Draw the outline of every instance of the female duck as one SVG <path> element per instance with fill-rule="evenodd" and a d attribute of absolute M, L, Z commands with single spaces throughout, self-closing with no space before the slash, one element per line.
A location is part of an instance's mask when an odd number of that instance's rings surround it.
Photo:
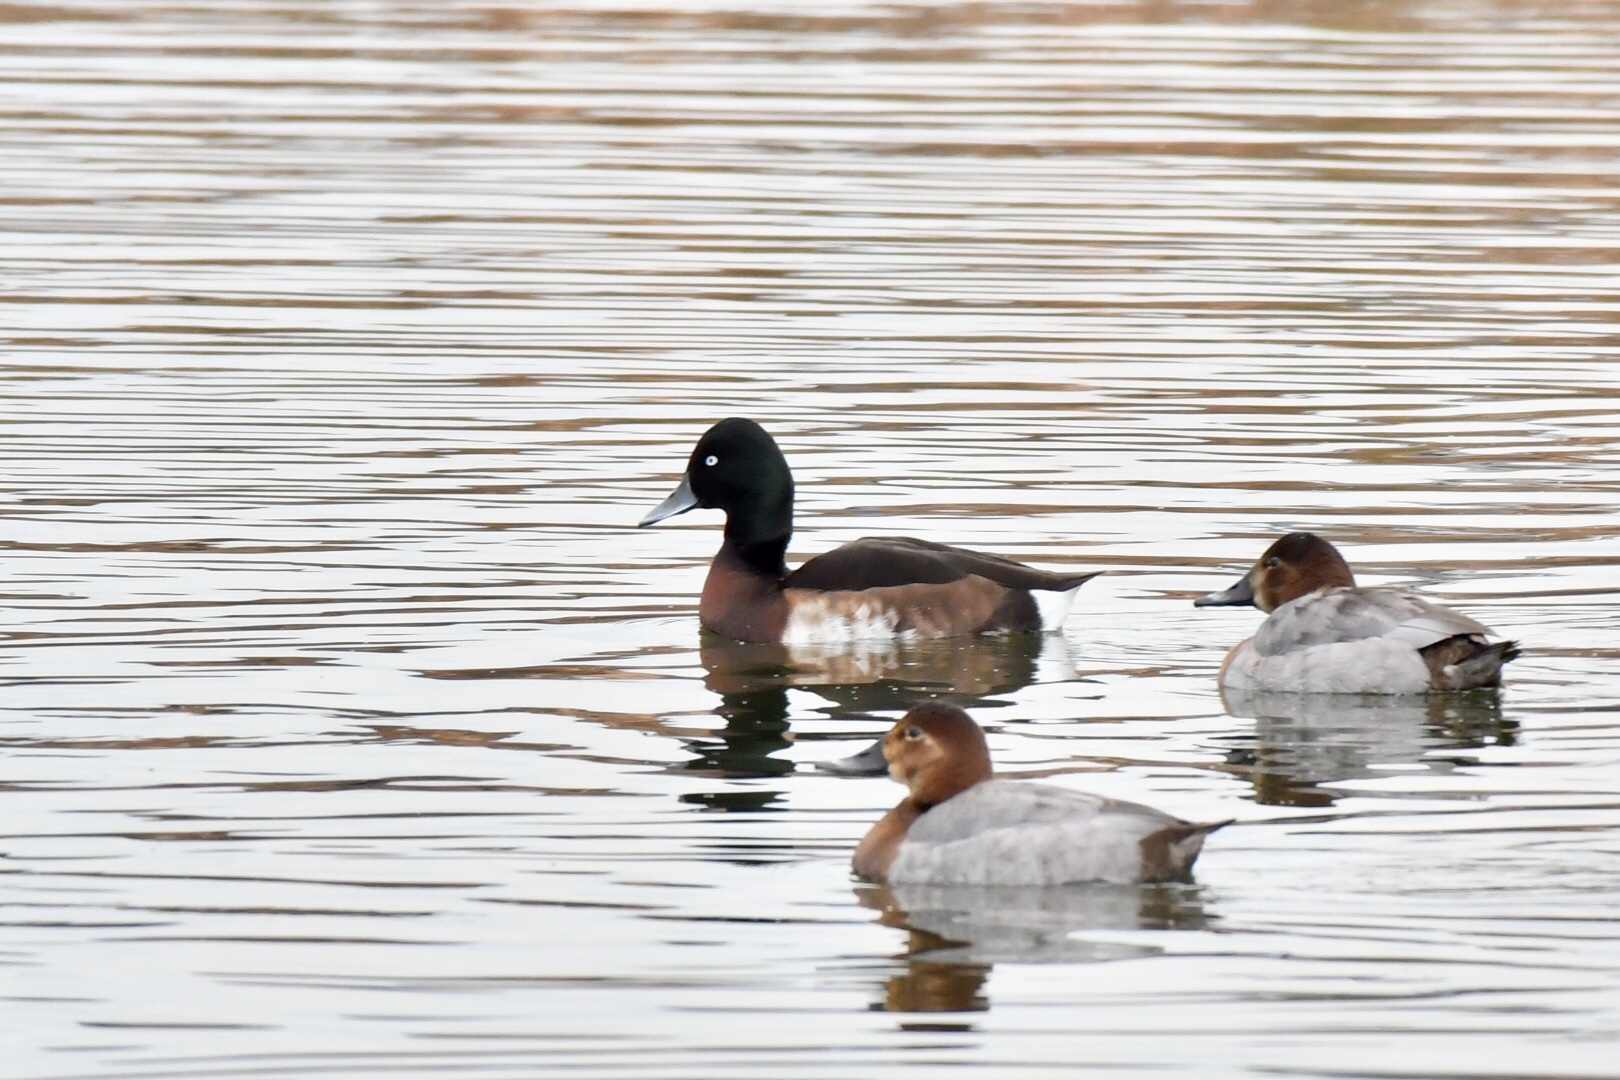
<path fill-rule="evenodd" d="M 1312 533 L 1287 534 L 1273 544 L 1234 586 L 1194 601 L 1196 606 L 1253 605 L 1269 615 L 1256 634 L 1230 650 L 1219 674 L 1220 686 L 1235 690 L 1398 694 L 1462 690 L 1499 685 L 1502 665 L 1520 654 L 1516 642 L 1489 642 L 1490 629 L 1465 615 L 1399 589 L 1357 587 L 1350 569 L 1333 545 Z"/>
<path fill-rule="evenodd" d="M 787 463 L 772 437 L 750 419 L 730 418 L 717 423 L 698 441 L 678 488 L 640 522 L 643 527 L 695 508 L 718 508 L 727 512 L 723 545 L 711 564 L 699 604 L 700 624 L 735 640 L 800 644 L 904 637 L 914 639 L 948 638 L 986 631 L 1055 630 L 1066 615 L 1075 591 L 1097 573 L 1061 574 L 1039 570 L 999 557 L 909 538 L 864 538 L 812 559 L 790 574 L 783 558 L 791 535 L 794 487 Z"/>
<path fill-rule="evenodd" d="M 961 708 L 934 701 L 912 708 L 881 741 L 861 754 L 823 767 L 845 775 L 888 775 L 908 787 L 909 794 L 868 832 L 854 853 L 852 867 L 858 876 L 878 883 L 934 885 L 1045 886 L 1097 881 L 1124 884 L 1169 880 L 1188 874 L 1207 834 L 1229 823 L 1191 824 L 1144 805 L 1108 799 L 1055 786 L 993 779 L 987 746 L 981 729 Z"/>

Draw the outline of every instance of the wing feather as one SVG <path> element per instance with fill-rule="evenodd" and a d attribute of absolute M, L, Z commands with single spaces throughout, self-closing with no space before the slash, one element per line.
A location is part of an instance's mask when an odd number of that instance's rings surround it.
<path fill-rule="evenodd" d="M 1193 826 L 1152 808 L 1046 785 L 989 780 L 930 809 L 912 824 L 888 872 L 893 883 L 1042 886 L 1091 881 L 1129 883 L 1172 875 L 1188 867 L 1210 826 Z M 1150 839 L 1159 837 L 1166 852 L 1163 866 L 1147 857 Z"/>
<path fill-rule="evenodd" d="M 1257 632 L 1252 646 L 1261 656 L 1276 656 L 1321 645 L 1382 637 L 1395 638 L 1418 650 L 1458 635 L 1489 635 L 1489 628 L 1459 612 L 1403 591 L 1384 588 L 1335 587 L 1312 593 L 1277 608 Z"/>
<path fill-rule="evenodd" d="M 971 576 L 982 577 L 1008 588 L 1068 592 L 1097 573 L 1064 574 L 1033 568 L 1006 558 L 942 544 L 902 537 L 867 537 L 855 541 L 809 560 L 786 577 L 784 587 L 826 591 L 857 590 L 913 584 L 946 584 Z"/>
<path fill-rule="evenodd" d="M 1110 813 L 1139 817 L 1153 828 L 1180 823 L 1176 818 L 1149 807 L 1114 800 L 1053 785 L 991 780 L 977 785 L 927 810 L 911 827 L 906 837 L 925 843 L 946 843 L 967 839 L 989 831 L 1029 825 L 1051 824 L 1080 825 Z"/>

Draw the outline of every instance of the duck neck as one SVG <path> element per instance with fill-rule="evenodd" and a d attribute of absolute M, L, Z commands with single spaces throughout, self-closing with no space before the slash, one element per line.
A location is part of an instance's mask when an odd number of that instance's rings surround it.
<path fill-rule="evenodd" d="M 786 577 L 785 551 L 791 537 L 792 527 L 792 494 L 790 489 L 784 498 L 747 514 L 728 514 L 724 534 L 725 539 L 719 557 L 735 560 L 751 572 L 774 581 L 780 581 Z"/>
<path fill-rule="evenodd" d="M 786 577 L 785 552 L 787 538 L 750 544 L 738 544 L 728 536 L 715 560 L 716 565 L 725 564 L 740 567 L 752 576 L 761 577 L 773 582 L 780 582 Z"/>
<path fill-rule="evenodd" d="M 910 827 L 926 809 L 908 797 L 902 801 L 874 825 L 858 845 L 852 859 L 852 868 L 859 877 L 872 882 L 886 882 L 890 868 Z"/>
<path fill-rule="evenodd" d="M 990 780 L 993 775 L 987 753 L 982 756 L 965 752 L 959 757 L 952 760 L 942 768 L 932 770 L 910 786 L 910 801 L 918 806 L 919 814 L 983 782 Z"/>

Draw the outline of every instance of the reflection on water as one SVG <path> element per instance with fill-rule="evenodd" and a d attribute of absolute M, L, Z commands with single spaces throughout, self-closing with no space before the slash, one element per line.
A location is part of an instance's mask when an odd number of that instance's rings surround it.
<path fill-rule="evenodd" d="M 1083 885 L 1038 889 L 904 885 L 856 887 L 855 894 L 861 906 L 880 911 L 878 922 L 907 931 L 905 970 L 884 982 L 883 1009 L 894 1012 L 986 1011 L 991 1005 L 982 988 L 996 963 L 1089 963 L 1147 957 L 1163 952 L 1161 946 L 1087 939 L 1086 931 L 1177 930 L 1206 929 L 1212 917 L 1206 912 L 1199 887 L 1189 882 L 1137 886 Z"/>
<path fill-rule="evenodd" d="M 1255 719 L 1254 734 L 1224 737 L 1220 741 L 1233 747 L 1225 760 L 1248 775 L 1258 804 L 1325 808 L 1337 800 L 1334 783 L 1381 775 L 1387 768 L 1420 764 L 1433 770 L 1475 764 L 1475 758 L 1440 751 L 1514 744 L 1518 724 L 1504 716 L 1498 689 L 1417 696 L 1256 693 L 1222 690 L 1222 699 L 1233 716 Z"/>
<path fill-rule="evenodd" d="M 1073 672 L 1062 637 L 1056 635 L 1014 634 L 918 642 L 871 642 L 854 648 L 735 642 L 704 631 L 699 652 L 706 688 L 720 696 L 714 712 L 724 726 L 714 734 L 685 740 L 695 757 L 683 767 L 690 771 L 714 777 L 747 778 L 779 776 L 793 771 L 794 763 L 776 755 L 790 746 L 790 691 L 810 691 L 820 700 L 816 711 L 831 719 L 870 719 L 873 713 L 902 712 L 922 701 L 946 695 L 966 707 L 997 703 L 994 697 L 1021 690 L 1044 672 L 1046 678 L 1062 679 Z M 718 809 L 762 810 L 776 801 L 777 792 L 726 790 L 685 795 L 682 800 Z"/>
<path fill-rule="evenodd" d="M 785 692 L 791 688 L 810 690 L 828 702 L 823 711 L 832 716 L 906 710 L 921 702 L 945 695 L 967 708 L 1008 704 L 993 697 L 1015 693 L 1041 677 L 1050 680 L 1073 676 L 1064 638 L 1053 634 L 1009 634 L 915 642 L 870 642 L 851 647 L 803 646 L 732 642 L 704 633 L 699 657 L 706 671 L 705 685 L 728 700 L 763 691 Z"/>
<path fill-rule="evenodd" d="M 46 0 L 0 6 L 4 611 L 0 758 L 0 1072 L 22 1079 L 245 1080 L 262 1076 L 861 1078 L 1036 1075 L 1612 1076 L 1620 1048 L 1620 947 L 1612 899 L 1620 810 L 1614 467 L 1620 456 L 1614 88 L 1620 85 L 1620 3 L 1537 0 L 1232 1 L 874 5 L 855 0 L 189 2 Z M 695 606 L 716 541 L 713 521 L 637 531 L 700 431 L 724 414 L 762 420 L 793 462 L 798 514 L 791 564 L 866 534 L 914 535 L 1105 576 L 1083 589 L 1064 635 L 839 655 L 735 653 L 699 639 Z M 1088 901 L 1079 912 L 1020 912 L 1016 900 L 909 899 L 903 926 L 877 923 L 850 898 L 849 853 L 898 789 L 806 767 L 930 695 L 952 696 L 988 721 L 997 767 L 1235 825 L 1210 839 L 1185 902 Z M 1367 584 L 1413 584 L 1529 645 L 1484 716 L 1223 709 L 1214 670 L 1258 613 L 1193 611 L 1187 601 L 1280 533 L 1300 527 L 1348 546 Z M 914 1027 L 929 1017 L 868 1009 L 892 1001 L 974 1009 L 970 1036 Z"/>

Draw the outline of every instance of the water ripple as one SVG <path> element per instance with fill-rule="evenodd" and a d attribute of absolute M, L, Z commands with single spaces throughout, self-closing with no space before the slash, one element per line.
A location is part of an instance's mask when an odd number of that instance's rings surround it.
<path fill-rule="evenodd" d="M 1620 989 L 1611 895 L 1616 838 L 1613 466 L 1620 461 L 1616 193 L 1620 4 L 1468 1 L 780 5 L 769 0 L 513 7 L 462 0 L 282 4 L 0 3 L 5 459 L 6 654 L 0 658 L 0 988 L 11 1072 L 20 1078 L 323 1075 L 807 1077 L 1112 1073 L 1393 1077 L 1612 1076 Z M 778 434 L 799 482 L 795 559 L 872 532 L 947 538 L 1056 567 L 1103 569 L 1061 638 L 823 654 L 700 643 L 694 606 L 717 523 L 697 516 L 638 532 L 705 425 L 752 414 Z M 1190 817 L 1241 819 L 1211 842 L 1194 885 L 987 899 L 852 888 L 849 849 L 899 789 L 813 770 L 914 702 L 944 692 L 974 704 L 1003 770 L 1153 803 Z M 1213 672 L 1255 613 L 1191 609 L 1285 528 L 1328 532 L 1369 583 L 1409 583 L 1466 608 L 1527 646 L 1499 699 L 1414 705 L 1221 700 Z"/>

